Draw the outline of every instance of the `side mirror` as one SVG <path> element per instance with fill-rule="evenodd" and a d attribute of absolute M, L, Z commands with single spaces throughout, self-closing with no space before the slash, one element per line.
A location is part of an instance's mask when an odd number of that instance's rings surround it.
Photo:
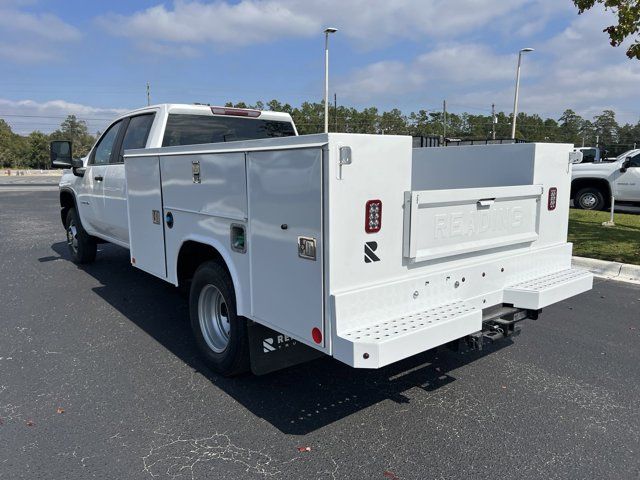
<path fill-rule="evenodd" d="M 578 164 L 582 162 L 583 160 L 583 153 L 580 151 L 573 151 L 569 153 L 569 163 L 574 164 Z"/>
<path fill-rule="evenodd" d="M 50 144 L 50 159 L 52 168 L 73 168 L 72 159 L 72 142 L 68 141 L 52 141 Z"/>
<path fill-rule="evenodd" d="M 622 173 L 626 172 L 630 164 L 630 160 L 628 159 L 624 161 L 621 166 L 620 171 Z"/>

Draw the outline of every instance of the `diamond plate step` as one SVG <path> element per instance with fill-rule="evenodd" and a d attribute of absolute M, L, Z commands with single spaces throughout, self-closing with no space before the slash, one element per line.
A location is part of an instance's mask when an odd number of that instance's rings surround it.
<path fill-rule="evenodd" d="M 593 284 L 593 275 L 586 270 L 571 268 L 525 281 L 506 287 L 504 291 L 504 302 L 512 304 L 517 308 L 539 309 L 579 294 L 591 289 Z"/>
<path fill-rule="evenodd" d="M 371 325 L 339 334 L 333 341 L 334 356 L 345 363 L 358 368 L 378 368 L 427 350 L 475 332 L 482 329 L 482 311 L 462 301 L 458 301 L 422 311 L 393 318 Z"/>

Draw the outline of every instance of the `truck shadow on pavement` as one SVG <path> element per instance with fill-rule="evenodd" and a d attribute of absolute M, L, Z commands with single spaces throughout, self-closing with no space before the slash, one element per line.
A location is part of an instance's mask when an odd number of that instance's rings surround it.
<path fill-rule="evenodd" d="M 512 344 L 509 339 L 481 351 L 461 354 L 445 349 L 432 350 L 378 370 L 364 370 L 354 369 L 329 357 L 319 359 L 263 376 L 246 375 L 236 378 L 225 378 L 214 373 L 200 360 L 189 326 L 187 296 L 171 285 L 130 266 L 128 250 L 111 245 L 100 245 L 96 263 L 79 268 L 100 282 L 101 286 L 93 288 L 93 291 L 169 351 L 257 416 L 264 419 L 285 434 L 304 435 L 387 400 L 400 404 L 411 403 L 417 389 L 432 393 L 456 380 L 449 372 Z M 52 249 L 61 257 L 71 262 L 65 242 L 52 244 Z M 43 257 L 40 262 L 51 261 L 54 257 Z"/>

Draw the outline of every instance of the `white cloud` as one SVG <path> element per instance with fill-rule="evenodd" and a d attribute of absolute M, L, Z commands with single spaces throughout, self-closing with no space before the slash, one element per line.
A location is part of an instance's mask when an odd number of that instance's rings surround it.
<path fill-rule="evenodd" d="M 347 79 L 338 83 L 338 90 L 350 99 L 357 101 L 371 101 L 392 91 L 394 96 L 406 93 L 429 90 L 432 86 L 443 83 L 465 89 L 472 88 L 490 81 L 510 79 L 513 75 L 514 66 L 513 55 L 497 55 L 485 46 L 473 44 L 451 44 L 440 46 L 415 58 L 412 62 L 406 63 L 395 61 L 378 62 L 356 71 Z"/>
<path fill-rule="evenodd" d="M 127 109 L 119 108 L 104 108 L 69 102 L 62 100 L 55 100 L 40 102 L 28 99 L 24 100 L 16 100 L 0 99 L 0 117 L 9 123 L 16 133 L 27 133 L 35 130 L 39 130 L 48 133 L 55 130 L 60 125 L 67 115 L 74 114 L 80 119 L 86 121 L 90 132 L 94 133 L 98 130 L 103 130 L 110 122 L 114 118 L 127 111 Z"/>
<path fill-rule="evenodd" d="M 318 36 L 326 25 L 334 25 L 341 29 L 340 34 L 352 39 L 362 47 L 383 46 L 393 39 L 417 39 L 425 37 L 448 37 L 485 26 L 497 18 L 505 16 L 532 0 L 513 0 L 497 3 L 493 0 L 458 0 L 454 2 L 447 0 L 327 0 L 323 1 L 295 0 L 244 0 L 233 4 L 219 0 L 208 4 L 197 0 L 175 0 L 171 8 L 162 4 L 128 15 L 109 14 L 98 18 L 98 23 L 113 35 L 129 37 L 134 41 L 186 44 L 209 44 L 221 49 L 257 44 L 286 38 Z"/>
<path fill-rule="evenodd" d="M 36 63 L 60 58 L 59 46 L 65 43 L 78 41 L 81 37 L 81 33 L 77 28 L 65 22 L 55 15 L 47 13 L 32 13 L 23 11 L 18 8 L 29 2 L 3 1 L 0 5 L 0 57 L 19 63 Z"/>
<path fill-rule="evenodd" d="M 589 119 L 606 108 L 616 109 L 620 121 L 635 123 L 639 120 L 640 63 L 626 59 L 623 47 L 611 48 L 602 29 L 612 21 L 609 13 L 597 10 L 573 18 L 564 29 L 547 39 L 533 43 L 536 50 L 524 59 L 520 101 L 520 110 L 557 118 L 564 108 L 572 108 Z M 349 102 L 370 103 L 395 103 L 401 96 L 411 109 L 424 108 L 415 104 L 416 99 L 434 109 L 444 97 L 459 110 L 483 109 L 488 112 L 493 101 L 499 109 L 509 112 L 512 107 L 517 53 L 504 55 L 484 44 L 439 45 L 407 62 L 390 61 L 374 63 L 356 70 L 335 82 L 337 91 Z"/>
<path fill-rule="evenodd" d="M 7 32 L 16 32 L 39 37 L 51 41 L 62 42 L 78 40 L 81 36 L 79 31 L 74 27 L 66 23 L 56 16 L 48 13 L 37 14 L 24 12 L 13 9 L 0 9 L 0 27 Z"/>
<path fill-rule="evenodd" d="M 206 3 L 183 1 L 176 1 L 172 10 L 162 5 L 155 6 L 130 16 L 110 14 L 99 18 L 98 22 L 112 34 L 129 37 L 147 42 L 171 42 L 181 44 L 199 44 L 210 43 L 222 48 L 260 43 L 279 37 L 294 36 L 306 36 L 314 33 L 319 23 L 303 13 L 295 13 L 280 2 L 276 1 L 259 2 L 251 0 L 244 0 L 237 4 L 229 4 L 225 2 Z"/>

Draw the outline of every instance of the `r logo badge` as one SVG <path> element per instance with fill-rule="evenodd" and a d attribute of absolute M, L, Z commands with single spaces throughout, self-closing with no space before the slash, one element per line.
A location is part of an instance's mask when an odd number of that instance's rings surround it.
<path fill-rule="evenodd" d="M 263 340 L 263 353 L 267 353 L 275 351 L 277 349 L 273 346 L 274 342 L 274 338 L 266 338 L 264 339 Z"/>
<path fill-rule="evenodd" d="M 381 259 L 374 253 L 377 249 L 378 246 L 376 241 L 372 241 L 370 242 L 366 242 L 364 246 L 364 259 L 365 263 L 377 262 Z"/>

